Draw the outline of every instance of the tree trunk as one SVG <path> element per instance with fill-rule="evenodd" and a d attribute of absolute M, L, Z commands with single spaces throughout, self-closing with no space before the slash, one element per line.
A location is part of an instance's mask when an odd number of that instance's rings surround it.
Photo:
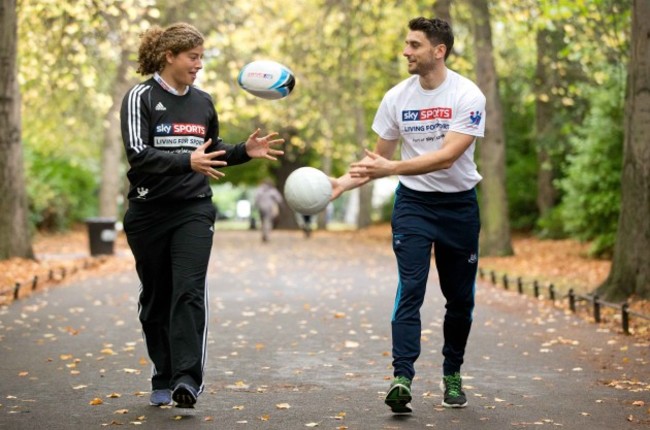
<path fill-rule="evenodd" d="M 27 199 L 25 182 L 21 136 L 21 117 L 20 94 L 17 78 L 17 23 L 16 0 L 2 0 L 0 7 L 0 261 L 13 257 L 30 258 L 34 257 L 31 244 L 30 227 L 28 221 Z"/>
<path fill-rule="evenodd" d="M 269 168 L 276 180 L 276 188 L 283 194 L 284 186 L 289 175 L 296 169 L 305 165 L 304 161 L 300 157 L 301 154 L 296 152 L 295 146 L 292 141 L 293 137 L 298 136 L 298 131 L 291 127 L 280 131 L 280 137 L 285 139 L 282 149 L 286 155 L 278 158 L 278 162 L 274 164 Z M 299 228 L 295 212 L 289 207 L 285 201 L 280 206 L 280 210 L 275 227 L 279 229 L 289 229 L 294 230 Z"/>
<path fill-rule="evenodd" d="M 481 254 L 486 255 L 512 255 L 513 251 L 511 241 L 505 173 L 505 138 L 503 126 L 503 115 L 498 88 L 498 80 L 494 61 L 488 5 L 486 0 L 470 0 L 474 25 L 474 37 L 476 56 L 476 71 L 478 84 L 486 96 L 486 130 L 485 137 L 478 145 L 483 180 L 481 184 L 481 211 L 482 219 L 481 242 Z"/>
<path fill-rule="evenodd" d="M 553 183 L 555 178 L 553 162 L 549 150 L 558 143 L 559 135 L 554 119 L 555 112 L 558 105 L 558 96 L 553 93 L 553 89 L 561 84 L 556 80 L 557 72 L 552 70 L 552 64 L 557 61 L 557 54 L 563 44 L 563 32 L 559 29 L 552 31 L 545 29 L 540 29 L 537 33 L 537 57 L 535 87 L 536 101 L 536 127 L 538 168 L 537 185 L 537 205 L 540 216 L 544 216 L 556 205 L 557 193 Z"/>
<path fill-rule="evenodd" d="M 441 19 L 452 25 L 451 15 L 450 12 L 452 0 L 436 0 L 433 6 L 434 17 Z"/>
<path fill-rule="evenodd" d="M 616 242 L 611 270 L 608 279 L 599 289 L 611 299 L 622 299 L 634 295 L 646 299 L 650 298 L 650 112 L 650 2 L 646 0 L 634 0 L 632 12 L 631 52 L 628 74 L 625 115 L 621 205 Z"/>
<path fill-rule="evenodd" d="M 104 140 L 101 157 L 101 180 L 99 198 L 99 215 L 105 217 L 118 218 L 118 197 L 122 194 L 123 174 L 122 169 L 123 149 L 119 114 L 122 98 L 132 84 L 133 80 L 129 79 L 130 53 L 127 48 L 123 46 L 112 90 L 112 97 L 113 103 L 106 116 L 104 135 Z"/>

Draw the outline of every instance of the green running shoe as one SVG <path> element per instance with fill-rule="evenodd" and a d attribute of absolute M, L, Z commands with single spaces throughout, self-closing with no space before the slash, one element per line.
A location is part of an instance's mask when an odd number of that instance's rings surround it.
<path fill-rule="evenodd" d="M 392 413 L 412 413 L 412 408 L 410 403 L 412 399 L 411 390 L 411 380 L 402 376 L 397 376 L 392 382 L 385 398 L 385 402 L 391 409 Z"/>
<path fill-rule="evenodd" d="M 465 394 L 462 389 L 462 379 L 459 372 L 452 375 L 444 376 L 440 384 L 440 388 L 444 393 L 444 397 L 442 403 L 443 406 L 449 408 L 462 408 L 467 406 L 468 402 Z"/>

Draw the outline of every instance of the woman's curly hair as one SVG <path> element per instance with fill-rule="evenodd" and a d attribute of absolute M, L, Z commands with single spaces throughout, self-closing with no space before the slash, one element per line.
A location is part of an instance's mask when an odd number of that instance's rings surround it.
<path fill-rule="evenodd" d="M 138 52 L 138 67 L 137 72 L 143 75 L 151 74 L 162 71 L 165 65 L 167 51 L 171 51 L 175 55 L 181 52 L 187 51 L 204 44 L 204 36 L 192 25 L 185 23 L 177 23 L 169 26 L 164 29 L 158 26 L 151 27 L 140 35 L 141 42 Z"/>

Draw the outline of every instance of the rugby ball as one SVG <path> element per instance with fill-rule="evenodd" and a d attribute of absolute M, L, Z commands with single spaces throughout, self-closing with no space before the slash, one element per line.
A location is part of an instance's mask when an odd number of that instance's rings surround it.
<path fill-rule="evenodd" d="M 284 196 L 287 203 L 293 210 L 303 215 L 314 215 L 326 208 L 331 198 L 332 192 L 331 182 L 325 173 L 315 168 L 309 167 L 302 167 L 293 171 L 288 177 L 284 186 Z"/>
<path fill-rule="evenodd" d="M 271 100 L 284 98 L 290 94 L 295 85 L 295 78 L 293 73 L 290 69 L 283 65 L 274 61 L 264 60 L 247 63 L 240 71 L 238 78 L 238 84 L 245 90 L 251 94 L 262 98 Z"/>

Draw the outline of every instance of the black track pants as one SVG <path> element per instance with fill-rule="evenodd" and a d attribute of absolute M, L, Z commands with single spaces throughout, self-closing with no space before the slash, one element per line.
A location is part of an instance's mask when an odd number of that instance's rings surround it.
<path fill-rule="evenodd" d="M 152 389 L 172 389 L 180 382 L 188 383 L 201 392 L 203 388 L 203 373 L 206 356 L 208 313 L 208 298 L 206 284 L 206 275 L 212 244 L 216 211 L 209 198 L 167 206 L 132 203 L 124 218 L 124 227 L 129 245 L 135 257 L 137 273 L 141 282 L 139 301 L 139 316 L 147 349 L 153 364 Z"/>

